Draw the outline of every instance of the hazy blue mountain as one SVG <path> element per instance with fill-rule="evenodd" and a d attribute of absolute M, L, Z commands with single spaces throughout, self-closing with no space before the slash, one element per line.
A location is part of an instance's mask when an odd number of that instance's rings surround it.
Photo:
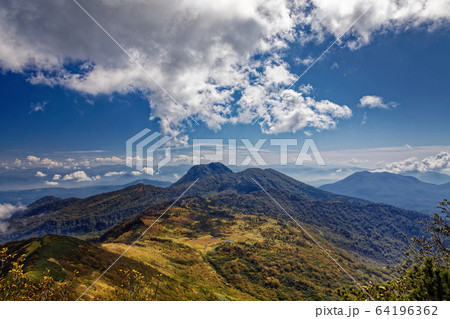
<path fill-rule="evenodd" d="M 49 168 L 45 167 L 30 168 L 10 170 L 0 168 L 0 192 L 7 191 L 18 191 L 23 190 L 47 188 L 46 181 L 51 181 L 55 175 L 61 175 L 62 177 L 69 173 L 77 171 L 83 171 L 89 176 L 102 176 L 98 180 L 86 182 L 79 182 L 75 180 L 65 180 L 61 177 L 58 181 L 59 184 L 54 188 L 68 188 L 66 189 L 76 188 L 98 186 L 117 186 L 135 183 L 136 179 L 146 179 L 173 183 L 190 168 L 183 165 L 168 168 L 164 167 L 154 176 L 143 173 L 137 176 L 133 169 L 121 164 L 117 165 L 102 165 L 98 166 L 74 168 L 70 170 L 62 167 L 53 167 Z M 35 176 L 38 171 L 44 174 L 44 177 Z M 110 174 L 114 172 L 118 174 Z M 169 185 L 166 182 L 165 186 Z"/>
<path fill-rule="evenodd" d="M 405 172 L 401 174 L 401 175 L 414 177 L 424 182 L 435 184 L 442 184 L 449 183 L 450 181 L 450 177 L 449 175 L 436 172 L 427 172 L 412 171 L 408 172 Z"/>
<path fill-rule="evenodd" d="M 126 187 L 138 184 L 153 185 L 153 186 L 164 187 L 170 186 L 171 182 L 145 179 L 140 179 L 124 185 L 113 185 L 91 186 L 76 188 L 66 188 L 58 187 L 40 188 L 25 190 L 4 191 L 0 191 L 0 203 L 10 203 L 14 204 L 21 203 L 25 205 L 28 205 L 46 196 L 51 196 L 65 198 L 73 197 L 82 198 L 86 198 L 90 196 L 122 189 Z"/>
<path fill-rule="evenodd" d="M 320 189 L 343 195 L 357 197 L 376 202 L 384 203 L 410 210 L 413 210 L 431 214 L 437 210 L 438 203 L 445 198 L 450 198 L 450 184 L 439 185 L 423 182 L 412 176 L 406 176 L 384 172 L 380 173 L 371 173 L 366 171 L 355 173 L 344 179 L 335 183 L 321 186 Z"/>

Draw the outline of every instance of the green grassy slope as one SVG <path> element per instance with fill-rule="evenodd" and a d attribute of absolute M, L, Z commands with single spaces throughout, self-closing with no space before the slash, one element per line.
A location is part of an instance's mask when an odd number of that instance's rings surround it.
<path fill-rule="evenodd" d="M 216 206 L 217 202 L 213 199 L 192 198 L 183 200 L 181 204 L 176 206 L 156 224 L 151 228 L 143 242 L 130 250 L 130 254 L 155 266 L 168 276 L 175 275 L 177 267 L 182 267 L 191 263 L 190 259 L 180 254 L 170 255 L 166 242 L 183 247 L 189 247 L 203 258 L 203 262 L 209 265 L 227 284 L 254 299 L 269 300 L 313 300 L 336 299 L 335 289 L 344 283 L 353 284 L 350 280 L 328 256 L 304 233 L 295 224 L 272 215 L 256 214 L 247 214 L 239 210 L 223 206 Z M 118 252 L 135 239 L 158 217 L 162 210 L 152 209 L 134 220 L 114 228 L 101 239 L 105 241 L 100 245 L 105 249 Z M 308 225 L 309 232 L 351 273 L 361 282 L 388 277 L 386 272 L 356 261 L 349 253 L 326 241 L 320 228 L 314 225 Z M 194 275 L 187 280 L 192 283 L 192 278 L 202 281 L 201 276 Z"/>

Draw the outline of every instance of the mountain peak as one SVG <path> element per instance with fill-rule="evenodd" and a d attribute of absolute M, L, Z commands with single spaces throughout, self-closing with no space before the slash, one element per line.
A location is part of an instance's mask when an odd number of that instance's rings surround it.
<path fill-rule="evenodd" d="M 28 209 L 32 209 L 46 204 L 52 203 L 57 201 L 62 200 L 62 198 L 53 196 L 45 196 L 41 198 L 28 205 Z"/>
<path fill-rule="evenodd" d="M 173 186 L 180 185 L 186 183 L 193 182 L 197 179 L 201 179 L 210 176 L 214 175 L 218 175 L 226 173 L 233 173 L 228 167 L 221 163 L 217 162 L 211 162 L 213 163 L 206 164 L 196 165 L 189 169 L 183 177 L 173 184 Z"/>

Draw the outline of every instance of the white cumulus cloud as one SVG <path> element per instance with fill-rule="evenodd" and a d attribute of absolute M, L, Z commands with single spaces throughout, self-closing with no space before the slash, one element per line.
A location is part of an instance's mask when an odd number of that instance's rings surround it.
<path fill-rule="evenodd" d="M 177 136 L 191 116 L 212 129 L 219 129 L 227 123 L 249 123 L 261 116 L 261 126 L 264 131 L 273 133 L 301 130 L 307 127 L 320 130 L 335 128 L 338 120 L 351 117 L 351 111 L 344 105 L 339 105 L 327 100 L 307 99 L 295 90 L 286 90 L 296 79 L 289 65 L 284 61 L 285 49 L 309 40 L 321 41 L 339 36 L 368 8 L 373 0 L 312 0 L 306 1 L 270 0 L 248 0 L 208 1 L 175 0 L 79 1 L 128 52 L 128 57 L 73 1 L 55 0 L 28 1 L 24 0 L 3 0 L 0 9 L 0 68 L 5 71 L 26 73 L 31 84 L 58 85 L 89 95 L 138 92 L 147 97 L 150 108 L 150 119 L 159 119 L 163 133 Z M 354 49 L 369 43 L 374 34 L 392 30 L 401 31 L 409 28 L 423 26 L 432 29 L 448 22 L 450 14 L 449 0 L 379 0 L 341 41 Z M 144 67 L 158 83 L 153 80 L 135 64 L 135 60 Z M 311 61 L 309 57 L 298 61 L 305 64 Z M 186 138 L 179 135 L 178 139 L 183 142 Z M 170 95 L 160 89 L 160 84 Z"/>
<path fill-rule="evenodd" d="M 304 97 L 302 94 L 292 90 L 285 91 L 283 100 L 279 100 L 276 95 L 271 102 L 272 105 L 268 107 L 268 112 L 264 115 L 265 121 L 262 126 L 264 133 L 271 133 L 294 132 L 308 128 L 313 128 L 319 131 L 335 128 L 337 124 L 337 119 L 341 118 L 346 119 L 352 117 L 352 111 L 345 105 L 339 105 L 327 100 L 322 100 L 318 101 L 310 97 Z M 256 105 L 249 105 L 249 107 L 259 107 Z M 265 98 L 269 99 L 271 96 L 270 94 Z"/>
<path fill-rule="evenodd" d="M 450 18 L 450 2 L 447 0 L 399 0 L 395 1 L 389 0 L 347 0 L 343 1 L 327 0 L 311 0 L 312 8 L 310 13 L 305 14 L 305 23 L 311 26 L 312 33 L 315 38 L 323 39 L 331 34 L 338 38 L 352 23 L 366 11 L 364 17 L 358 20 L 350 32 L 346 37 L 347 44 L 350 48 L 355 49 L 368 44 L 376 34 L 383 32 L 388 32 L 392 31 L 397 32 L 420 27 L 426 28 L 431 31 L 434 29 L 443 25 L 448 25 Z"/>
<path fill-rule="evenodd" d="M 37 171 L 35 175 L 37 177 L 44 177 L 48 175 L 40 171 Z"/>
<path fill-rule="evenodd" d="M 28 155 L 30 156 L 27 156 L 27 160 L 30 162 L 34 162 L 33 163 L 41 161 L 40 160 L 40 158 L 32 155 Z"/>
<path fill-rule="evenodd" d="M 55 161 L 48 158 L 45 158 L 40 161 L 40 164 L 45 165 L 51 167 L 58 167 L 63 166 L 63 164 L 58 162 L 59 161 Z"/>
<path fill-rule="evenodd" d="M 26 159 L 27 159 L 30 165 L 39 166 L 46 166 L 50 168 L 51 167 L 58 167 L 63 166 L 63 164 L 59 162 L 48 158 L 44 158 L 42 159 L 38 157 L 32 155 L 28 155 Z M 16 160 L 16 161 L 20 161 L 21 162 L 20 160 Z"/>
<path fill-rule="evenodd" d="M 76 182 L 95 181 L 100 179 L 102 177 L 98 175 L 90 177 L 83 171 L 77 171 L 69 174 L 67 174 L 61 179 L 64 181 L 70 180 L 74 180 Z"/>
<path fill-rule="evenodd" d="M 311 94 L 314 89 L 312 85 L 308 84 L 302 84 L 301 86 L 300 84 L 299 91 L 305 94 L 306 95 Z"/>
<path fill-rule="evenodd" d="M 421 171 L 439 171 L 444 170 L 450 168 L 450 154 L 446 152 L 440 152 L 439 154 L 425 158 L 421 163 L 421 167 L 418 169 Z"/>
<path fill-rule="evenodd" d="M 358 105 L 359 107 L 378 108 L 388 109 L 390 107 L 395 107 L 397 103 L 393 102 L 386 103 L 382 97 L 378 96 L 370 95 L 366 95 L 368 96 L 363 96 L 360 100 Z"/>
<path fill-rule="evenodd" d="M 415 171 L 425 172 L 436 171 L 444 171 L 450 168 L 450 154 L 447 152 L 441 152 L 435 155 L 427 157 L 421 160 L 417 159 L 416 157 L 412 157 L 402 161 L 398 161 L 387 164 L 382 168 L 375 170 L 379 172 L 384 171 L 399 174 L 404 172 Z"/>

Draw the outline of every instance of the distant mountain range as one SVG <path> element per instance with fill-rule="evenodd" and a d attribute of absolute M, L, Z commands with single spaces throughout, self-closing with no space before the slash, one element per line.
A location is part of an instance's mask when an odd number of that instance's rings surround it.
<path fill-rule="evenodd" d="M 7 220 L 8 226 L 6 232 L 0 234 L 0 239 L 10 251 L 24 258 L 27 269 L 35 274 L 50 269 L 53 276 L 62 278 L 76 269 L 80 270 L 79 280 L 74 289 L 79 294 L 135 240 L 148 228 L 147 234 L 97 283 L 103 289 L 91 289 L 85 299 L 107 298 L 106 292 L 119 288 L 119 269 L 136 269 L 149 277 L 162 282 L 157 300 L 325 300 L 337 298 L 336 287 L 353 283 L 317 245 L 312 236 L 361 282 L 389 279 L 388 269 L 374 268 L 399 263 L 407 246 L 399 234 L 409 238 L 423 234 L 423 226 L 417 222 L 429 220 L 427 215 L 349 196 L 339 195 L 307 185 L 272 169 L 249 169 L 236 173 L 219 163 L 192 167 L 177 183 L 165 188 L 140 184 L 83 199 L 48 197 L 42 198 Z M 307 230 L 307 234 L 288 218 L 273 199 L 279 203 Z M 174 200 L 190 186 L 189 191 L 174 205 Z M 160 216 L 169 207 L 166 215 Z"/>
<path fill-rule="evenodd" d="M 83 199 L 77 198 L 70 198 L 49 202 L 39 206 L 32 204 L 30 208 L 12 217 L 9 221 L 9 230 L 2 235 L 2 241 L 15 240 L 50 234 L 75 235 L 95 235 L 115 225 L 122 220 L 140 212 L 145 208 L 178 197 L 199 175 L 199 179 L 188 192 L 190 196 L 208 197 L 220 194 L 245 194 L 261 190 L 253 179 L 257 180 L 263 187 L 290 192 L 315 200 L 364 202 L 363 200 L 352 198 L 323 191 L 303 183 L 271 169 L 264 170 L 253 168 L 234 173 L 221 163 L 212 163 L 207 165 L 194 166 L 176 183 L 169 187 L 164 188 L 141 184 L 130 186 L 120 190 L 100 194 Z M 55 192 L 52 196 L 59 195 Z"/>
<path fill-rule="evenodd" d="M 372 203 L 363 199 L 336 194 L 307 185 L 272 169 L 249 168 L 236 174 L 219 162 L 192 167 L 178 182 L 169 187 L 164 188 L 141 184 L 130 186 L 120 190 L 96 195 L 85 199 L 75 198 L 61 199 L 53 197 L 47 197 L 32 204 L 25 210 L 12 216 L 8 221 L 10 227 L 1 235 L 1 241 L 18 240 L 52 234 L 91 237 L 101 235 L 112 227 L 119 227 L 124 222 L 148 211 L 158 211 L 167 205 L 192 185 L 186 196 L 206 198 L 218 202 L 217 206 L 228 209 L 233 209 L 250 214 L 285 217 L 255 181 L 268 191 L 301 220 L 317 227 L 325 227 L 333 233 L 337 232 L 344 237 L 342 244 L 355 236 L 355 229 L 361 229 L 359 242 L 354 244 L 361 245 L 366 239 L 369 246 L 373 244 L 369 239 L 384 228 L 385 222 L 389 220 L 391 229 L 383 235 L 386 246 L 390 240 L 397 242 L 396 236 L 400 233 L 417 232 L 417 225 L 414 223 L 424 217 L 420 214 L 406 211 L 385 205 Z M 384 257 L 365 248 L 367 257 L 380 261 L 384 258 L 388 260 L 397 258 L 397 252 Z M 329 236 L 330 241 L 338 241 L 339 236 Z M 366 232 L 378 224 L 377 231 Z"/>
<path fill-rule="evenodd" d="M 91 186 L 75 188 L 50 187 L 46 188 L 40 188 L 25 190 L 4 191 L 0 191 L 0 203 L 8 203 L 15 204 L 20 203 L 24 205 L 28 205 L 41 198 L 47 196 L 52 196 L 64 198 L 75 197 L 80 198 L 84 198 L 98 194 L 109 192 L 125 188 L 125 187 L 138 184 L 151 185 L 161 187 L 167 187 L 171 185 L 170 182 L 146 179 L 140 179 L 124 185 L 111 185 Z"/>
<path fill-rule="evenodd" d="M 410 210 L 418 211 L 429 214 L 436 212 L 440 201 L 450 198 L 450 183 L 443 184 L 439 185 L 423 182 L 412 176 L 406 176 L 384 172 L 380 173 L 373 173 L 366 171 L 355 173 L 344 179 L 334 183 L 321 186 L 320 189 L 338 194 L 357 197 L 374 202 L 388 204 Z"/>
<path fill-rule="evenodd" d="M 401 175 L 414 177 L 424 182 L 429 183 L 440 185 L 441 184 L 450 183 L 450 175 L 445 174 L 437 172 L 426 172 L 412 171 L 408 171 L 400 174 Z"/>

